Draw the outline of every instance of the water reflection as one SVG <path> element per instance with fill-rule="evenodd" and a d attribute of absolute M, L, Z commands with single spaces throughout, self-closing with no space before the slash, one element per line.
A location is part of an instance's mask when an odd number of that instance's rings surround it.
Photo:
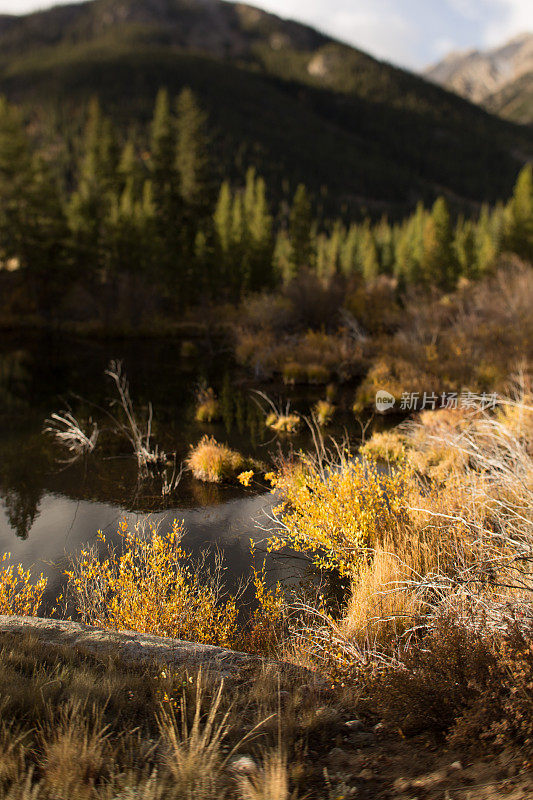
<path fill-rule="evenodd" d="M 264 425 L 264 417 L 253 396 L 253 389 L 262 388 L 276 399 L 290 396 L 291 407 L 305 414 L 323 393 L 324 387 L 256 387 L 232 361 L 224 344 L 197 342 L 195 357 L 182 347 L 180 340 L 80 340 L 49 336 L 2 335 L 0 341 L 0 551 L 11 550 L 13 559 L 43 567 L 50 577 L 50 598 L 61 583 L 60 567 L 69 552 L 94 539 L 99 528 L 113 533 L 122 514 L 135 521 L 148 513 L 161 520 L 184 519 L 187 530 L 186 547 L 192 551 L 217 544 L 224 548 L 229 573 L 234 577 L 249 570 L 249 538 L 256 535 L 253 519 L 271 503 L 269 494 L 256 495 L 240 486 L 202 484 L 186 474 L 173 494 L 162 497 L 160 479 L 139 480 L 136 462 L 127 441 L 113 434 L 103 409 L 108 408 L 113 389 L 103 374 L 112 357 L 123 359 L 136 409 L 142 412 L 150 401 L 154 409 L 153 438 L 166 453 L 175 453 L 178 463 L 186 457 L 190 446 L 207 433 L 246 455 L 267 463 L 278 447 L 310 448 L 312 442 L 304 425 L 297 437 L 276 439 Z M 53 412 L 69 407 L 80 421 L 97 416 L 101 434 L 96 451 L 67 466 L 60 463 L 62 455 L 50 437 L 42 433 L 44 420 Z M 200 381 L 214 388 L 220 401 L 221 423 L 205 425 L 195 421 L 195 391 Z M 342 436 L 345 426 L 355 428 L 350 410 L 355 387 L 346 387 L 336 401 L 340 411 L 333 433 Z"/>
<path fill-rule="evenodd" d="M 32 360 L 30 354 L 25 349 L 15 349 L 9 352 L 0 354 L 0 407 L 5 411 L 11 411 L 24 408 L 29 400 L 29 387 L 31 383 L 31 374 Z"/>
<path fill-rule="evenodd" d="M 46 608 L 53 607 L 55 598 L 62 591 L 64 580 L 63 573 L 71 554 L 89 542 L 101 548 L 96 532 L 102 530 L 111 544 L 121 544 L 117 532 L 119 520 L 126 518 L 132 526 L 147 516 L 107 504 L 73 499 L 46 493 L 41 499 L 40 514 L 34 519 L 30 537 L 10 541 L 8 546 L 13 560 L 46 575 L 49 581 L 45 598 Z M 217 548 L 223 550 L 226 582 L 229 589 L 235 589 L 242 577 L 248 575 L 250 562 L 249 539 L 260 540 L 263 534 L 255 528 L 255 521 L 263 521 L 273 505 L 271 495 L 263 494 L 231 500 L 221 505 L 185 509 L 175 508 L 152 514 L 148 518 L 168 529 L 174 519 L 183 522 L 186 533 L 183 542 L 184 549 L 194 556 L 206 549 L 213 551 Z M 299 573 L 299 561 L 286 559 L 282 561 L 270 560 L 269 567 L 272 580 L 285 579 L 296 579 Z M 7 508 L 4 503 L 0 508 L 0 530 L 11 524 Z"/>

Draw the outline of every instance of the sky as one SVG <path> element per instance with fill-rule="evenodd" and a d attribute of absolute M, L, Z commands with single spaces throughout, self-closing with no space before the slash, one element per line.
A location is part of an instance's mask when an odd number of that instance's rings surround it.
<path fill-rule="evenodd" d="M 385 60 L 412 69 L 420 69 L 439 60 L 450 51 L 495 46 L 520 33 L 533 30 L 533 0 L 247 0 L 251 4 L 285 17 L 302 21 Z M 46 0 L 0 0 L 0 13 L 23 13 L 50 5 Z"/>

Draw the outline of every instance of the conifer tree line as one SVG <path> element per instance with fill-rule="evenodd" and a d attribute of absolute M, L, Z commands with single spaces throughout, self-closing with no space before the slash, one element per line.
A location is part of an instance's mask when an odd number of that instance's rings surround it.
<path fill-rule="evenodd" d="M 174 101 L 163 88 L 156 98 L 152 120 L 143 140 L 120 137 L 96 100 L 91 101 L 71 185 L 60 187 L 53 159 L 44 159 L 30 140 L 18 110 L 0 98 L 0 267 L 22 270 L 33 306 L 43 313 L 52 313 L 70 286 L 81 284 L 97 298 L 105 290 L 107 313 L 112 314 L 115 300 L 125 287 L 142 307 L 143 286 L 155 286 L 169 309 L 175 312 L 205 301 L 237 301 L 247 293 L 270 289 L 295 277 L 302 270 L 313 270 L 321 279 L 358 275 L 367 283 L 384 274 L 396 277 L 400 288 L 412 284 L 435 285 L 445 291 L 453 289 L 460 277 L 475 279 L 491 268 L 500 253 L 510 251 L 533 263 L 533 172 L 531 163 L 521 170 L 512 198 L 505 204 L 484 208 L 476 216 L 453 219 L 447 201 L 441 196 L 429 210 L 420 205 L 407 220 L 391 223 L 384 217 L 378 222 L 316 221 L 306 186 L 299 184 L 293 197 L 278 210 L 271 207 L 265 182 L 251 167 L 239 187 L 226 180 L 218 186 L 206 115 L 189 89 L 184 89 Z"/>

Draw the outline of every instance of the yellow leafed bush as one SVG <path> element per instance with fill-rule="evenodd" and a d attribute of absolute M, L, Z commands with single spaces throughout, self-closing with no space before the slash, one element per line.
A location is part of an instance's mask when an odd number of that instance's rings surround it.
<path fill-rule="evenodd" d="M 24 570 L 21 564 L 15 565 L 11 564 L 0 569 L 0 614 L 36 616 L 40 608 L 43 594 L 47 584 L 47 579 L 41 574 L 35 583 L 32 582 L 32 575 L 30 570 Z M 2 557 L 2 564 L 10 558 L 10 553 L 4 553 Z"/>
<path fill-rule="evenodd" d="M 66 573 L 69 593 L 73 596 L 82 619 L 86 623 L 114 630 L 131 630 L 229 647 L 235 638 L 237 611 L 234 598 L 225 596 L 222 589 L 220 569 L 208 570 L 202 565 L 192 563 L 189 555 L 179 546 L 184 530 L 175 520 L 169 533 L 161 533 L 152 525 L 145 532 L 138 526 L 131 531 L 124 520 L 119 531 L 122 538 L 122 546 L 119 552 L 106 542 L 105 536 L 100 532 L 99 538 L 108 548 L 107 558 L 100 559 L 95 549 L 83 549 Z"/>
<path fill-rule="evenodd" d="M 406 476 L 405 468 L 399 467 L 385 475 L 374 460 L 367 458 L 356 460 L 346 455 L 338 466 L 322 468 L 310 460 L 304 461 L 300 467 L 283 471 L 275 481 L 276 488 L 282 493 L 283 502 L 275 509 L 279 534 L 271 537 L 269 545 L 272 551 L 288 544 L 298 550 L 312 553 L 317 567 L 338 571 L 341 575 L 353 575 L 376 542 L 393 538 L 404 522 L 403 502 Z"/>

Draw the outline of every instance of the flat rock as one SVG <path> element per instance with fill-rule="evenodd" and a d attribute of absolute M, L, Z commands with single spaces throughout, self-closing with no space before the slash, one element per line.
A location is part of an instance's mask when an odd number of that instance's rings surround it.
<path fill-rule="evenodd" d="M 246 667 L 261 665 L 264 661 L 259 657 L 215 646 L 129 631 L 120 632 L 103 629 L 72 621 L 33 617 L 0 615 L 0 633 L 32 635 L 45 644 L 72 647 L 97 655 L 117 655 L 125 662 L 135 664 L 157 663 L 177 667 L 202 668 L 216 673 L 223 677 L 235 677 Z"/>

